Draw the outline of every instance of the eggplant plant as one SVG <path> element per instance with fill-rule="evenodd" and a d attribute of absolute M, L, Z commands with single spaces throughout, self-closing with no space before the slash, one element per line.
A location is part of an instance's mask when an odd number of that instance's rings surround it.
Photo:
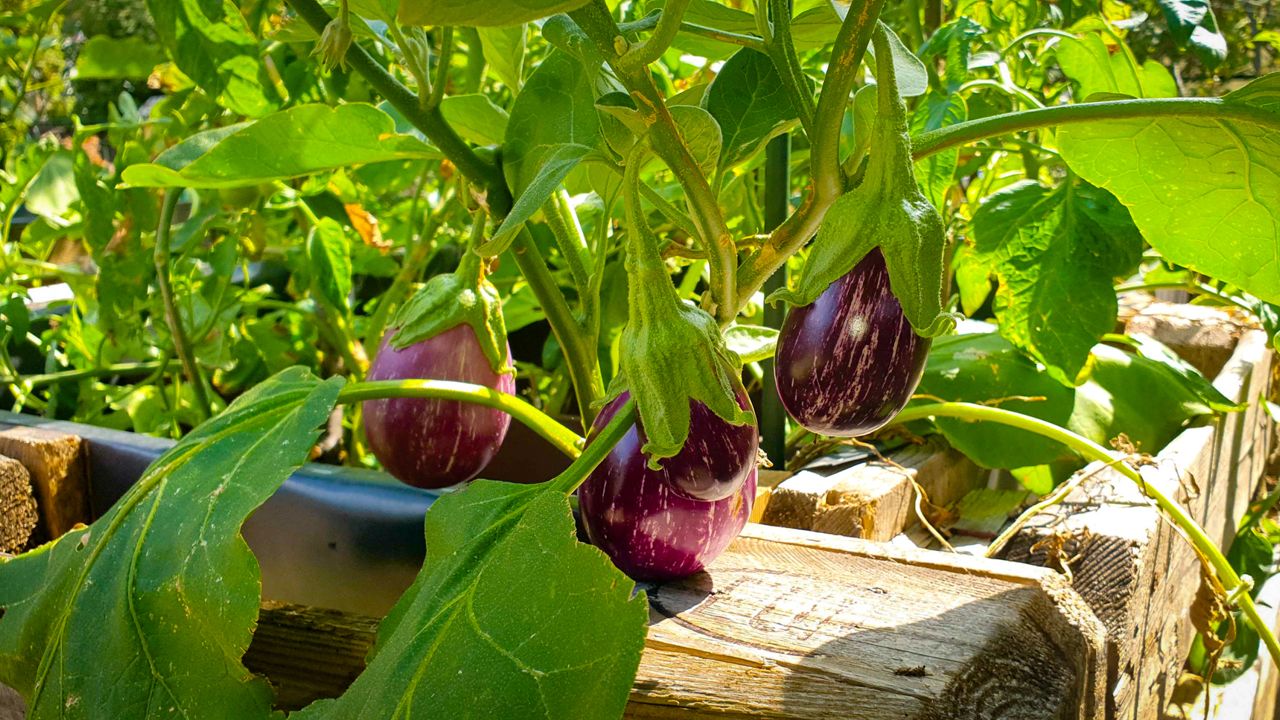
<path fill-rule="evenodd" d="M 760 467 L 760 424 L 799 445 L 904 428 L 941 434 L 984 466 L 1008 469 L 1039 495 L 1053 490 L 1052 468 L 1104 459 L 1139 484 L 1142 476 L 1105 444 L 1122 431 L 1163 439 L 1192 418 L 1237 410 L 1194 371 L 1150 345 L 1113 348 L 1118 288 L 1178 286 L 1251 310 L 1280 339 L 1280 73 L 1264 74 L 1221 94 L 1207 69 L 1232 58 L 1210 10 L 1197 21 L 1171 14 L 1168 33 L 1187 53 L 1163 58 L 1114 17 L 1071 2 L 1007 13 L 983 6 L 853 1 L 360 0 L 193 4 L 147 0 L 151 41 L 92 33 L 75 60 L 76 79 L 115 81 L 150 99 L 122 93 L 102 118 L 71 122 L 58 137 L 5 142 L 0 180 L 0 279 L 6 291 L 0 372 L 12 409 L 172 436 L 179 442 L 92 524 L 0 562 L 0 680 L 25 696 L 31 718 L 275 717 L 270 688 L 242 666 L 262 592 L 257 564 L 238 532 L 245 518 L 311 455 L 386 470 L 410 486 L 448 488 L 425 517 L 426 562 L 382 624 L 366 669 L 344 694 L 292 713 L 297 717 L 621 717 L 643 648 L 648 610 L 633 581 L 678 581 L 711 566 L 749 519 Z M 1241 574 L 1173 499 L 1147 491 L 1203 558 L 1205 573 L 1278 661 L 1280 650 Z M 567 468 L 541 484 L 483 479 L 514 418 L 567 458 Z M 89 27 L 80 10 L 44 2 L 27 14 L 35 31 L 12 104 L 28 127 L 31 69 L 45 66 L 56 19 Z M 1169 410 L 1133 429 L 1099 417 L 1142 400 Z M 41 312 L 37 298 L 58 282 L 73 291 L 58 312 Z M 984 333 L 950 336 L 961 315 L 992 321 Z M 1162 58 L 1207 92 L 1184 97 Z M 576 539 L 573 495 L 591 545 Z M 765 323 L 767 303 L 787 311 L 780 323 Z M 774 392 L 792 420 L 770 418 Z"/>

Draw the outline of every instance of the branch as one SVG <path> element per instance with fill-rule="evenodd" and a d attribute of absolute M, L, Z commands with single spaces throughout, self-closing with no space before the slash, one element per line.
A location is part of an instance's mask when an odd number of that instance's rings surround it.
<path fill-rule="evenodd" d="M 198 368 L 190 342 L 183 327 L 176 306 L 172 289 L 169 264 L 170 254 L 171 225 L 175 209 L 182 192 L 181 187 L 165 191 L 157 231 L 153 258 L 162 299 L 165 319 L 177 354 L 195 394 L 200 416 L 206 420 L 212 411 L 203 377 Z"/>

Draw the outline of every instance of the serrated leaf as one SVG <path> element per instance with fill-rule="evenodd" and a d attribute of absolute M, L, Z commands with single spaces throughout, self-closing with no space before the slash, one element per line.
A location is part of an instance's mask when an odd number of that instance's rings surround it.
<path fill-rule="evenodd" d="M 265 682 L 252 676 L 241 663 L 257 617 L 260 593 L 258 564 L 238 532 L 243 522 L 306 458 L 335 402 L 342 380 L 320 381 L 303 368 L 292 368 L 266 381 L 238 398 L 227 410 L 196 428 L 155 462 L 129 492 L 89 528 L 72 531 L 37 550 L 0 563 L 0 679 L 26 697 L 29 718 L 119 718 L 224 717 L 249 720 L 270 718 L 272 694 Z"/>
<path fill-rule="evenodd" d="M 1100 121 L 1064 127 L 1058 132 L 1061 153 L 1073 171 L 1091 183 L 1110 190 L 1128 209 L 1144 237 L 1167 261 L 1230 283 L 1266 301 L 1280 302 L 1280 109 L 1274 99 L 1280 92 L 1280 73 L 1265 76 L 1226 96 L 1223 102 L 1255 108 L 1250 118 L 1170 117 Z"/>
<path fill-rule="evenodd" d="M 1112 279 L 1127 275 L 1138 265 L 1143 241 L 1125 210 L 1109 193 L 1086 184 L 1066 184 L 1056 189 L 1025 180 L 993 194 L 975 211 L 972 226 L 975 260 L 1000 281 L 993 304 L 1003 337 L 1047 366 L 1050 375 L 1067 384 L 1075 384 L 1097 339 L 1114 328 L 1117 305 Z"/>
<path fill-rule="evenodd" d="M 785 92 L 783 82 L 768 55 L 749 49 L 743 49 L 736 53 L 723 65 L 708 89 L 703 105 L 719 125 L 723 137 L 719 165 L 721 172 L 751 158 L 768 140 L 790 128 L 798 119 Z"/>
<path fill-rule="evenodd" d="M 124 170 L 123 179 L 127 184 L 142 187 L 224 188 L 260 184 L 348 166 L 393 160 L 438 158 L 440 153 L 414 136 L 396 133 L 393 117 L 371 105 L 351 103 L 332 108 L 317 104 L 302 105 L 270 115 L 255 122 L 198 133 L 158 156 L 155 162 L 131 165 Z"/>
<path fill-rule="evenodd" d="M 313 227 L 307 239 L 306 248 L 312 287 L 329 306 L 344 312 L 348 309 L 352 283 L 352 269 L 350 245 L 343 227 L 332 218 L 322 217 Z"/>
<path fill-rule="evenodd" d="M 265 115 L 278 107 L 278 99 L 259 57 L 259 44 L 236 4 L 230 0 L 197 2 L 173 2 L 169 0 L 146 0 L 158 35 L 179 68 L 221 104 L 239 114 L 254 117 Z"/>
<path fill-rule="evenodd" d="M 477 2 L 473 0 L 400 0 L 399 22 L 410 25 L 437 26 L 459 25 L 479 27 L 511 26 L 543 18 L 559 13 L 566 13 L 585 5 L 588 0 L 491 0 L 487 2 Z"/>
<path fill-rule="evenodd" d="M 523 81 L 523 66 L 526 47 L 525 28 L 523 24 L 494 28 L 477 28 L 484 57 L 490 68 L 500 81 L 514 92 L 520 91 Z"/>
<path fill-rule="evenodd" d="M 292 717 L 302 720 L 333 720 L 357 717 L 400 718 L 434 716 L 463 719 L 518 718 L 616 718 L 622 715 L 643 647 L 648 611 L 643 594 L 632 595 L 633 586 L 599 550 L 578 542 L 566 498 L 552 488 L 478 480 L 462 491 L 445 495 L 432 506 L 425 519 L 427 556 L 420 574 L 382 624 L 369 665 L 340 699 L 317 703 Z"/>

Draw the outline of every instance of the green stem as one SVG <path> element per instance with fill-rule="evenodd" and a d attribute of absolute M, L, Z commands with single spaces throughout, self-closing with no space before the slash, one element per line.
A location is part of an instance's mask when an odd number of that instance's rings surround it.
<path fill-rule="evenodd" d="M 451 197 L 450 192 L 442 199 L 440 211 L 432 213 L 421 231 L 413 234 L 410 248 L 402 265 L 389 288 L 380 296 L 377 307 L 365 328 L 364 342 L 367 347 L 378 348 L 382 337 L 393 310 L 405 300 L 416 278 L 420 276 L 424 264 L 435 246 L 434 238 L 443 222 L 443 208 L 447 207 Z M 410 211 L 410 218 L 416 218 L 423 187 L 421 182 Z M 425 181 L 426 171 L 421 178 Z"/>
<path fill-rule="evenodd" d="M 594 416 L 593 404 L 605 395 L 594 338 L 589 338 L 578 319 L 574 317 L 565 299 L 528 230 L 522 227 L 514 239 L 510 249 L 522 274 L 540 305 L 563 352 L 575 389 L 580 414 L 584 427 L 589 425 Z"/>
<path fill-rule="evenodd" d="M 591 440 L 570 467 L 549 482 L 551 486 L 567 495 L 573 492 L 605 458 L 632 427 L 635 421 L 636 408 L 634 399 L 628 399 L 609 422 Z"/>
<path fill-rule="evenodd" d="M 1144 480 L 1140 473 L 1127 463 L 1115 463 L 1115 469 L 1137 484 L 1191 544 L 1217 576 L 1228 597 L 1233 597 L 1250 624 L 1263 640 L 1273 660 L 1280 665 L 1280 645 L 1267 622 L 1262 619 L 1243 581 L 1214 542 L 1180 504 Z M 1087 460 L 1114 463 L 1114 455 L 1101 445 L 1073 432 L 1043 420 L 1000 408 L 962 402 L 944 402 L 907 408 L 896 416 L 893 423 L 900 424 L 936 417 L 948 417 L 970 421 L 989 421 L 1028 431 L 1063 444 Z"/>
<path fill-rule="evenodd" d="M 437 61 L 436 74 L 430 90 L 430 94 L 426 101 L 426 109 L 436 109 L 442 101 L 448 81 L 448 77 L 453 51 L 453 27 L 447 26 L 441 29 L 440 47 L 437 53 Z"/>
<path fill-rule="evenodd" d="M 203 420 L 210 416 L 211 408 L 204 380 L 196 363 L 192 347 L 183 327 L 175 302 L 171 282 L 169 263 L 170 254 L 171 224 L 176 206 L 182 193 L 182 189 L 174 188 L 167 191 L 164 196 L 158 225 L 153 259 L 157 274 L 157 280 L 161 293 L 166 323 L 169 328 L 175 351 L 179 359 L 196 396 L 198 413 Z"/>
<path fill-rule="evenodd" d="M 758 37 L 729 32 L 688 22 L 680 22 L 679 30 L 690 34 L 697 35 L 729 44 L 752 49 L 761 52 L 765 52 L 764 42 Z M 619 30 L 624 33 L 652 30 L 660 23 L 661 13 L 655 13 L 638 20 L 619 25 Z"/>
<path fill-rule="evenodd" d="M 630 48 L 618 58 L 618 64 L 630 70 L 639 70 L 658 59 L 669 48 L 681 26 L 682 17 L 692 0 L 668 0 L 662 10 L 652 35 L 646 40 Z"/>
<path fill-rule="evenodd" d="M 1244 300 L 1204 283 L 1189 280 L 1182 282 L 1164 282 L 1140 283 L 1120 285 L 1114 289 L 1117 294 L 1128 292 L 1164 289 L 1182 290 L 1192 293 L 1207 295 L 1228 304 L 1232 305 L 1252 314 L 1256 314 L 1256 309 Z"/>
<path fill-rule="evenodd" d="M 800 65 L 791 34 L 791 0 L 769 0 L 773 24 L 766 50 L 783 81 L 783 86 L 789 97 L 807 136 L 812 136 L 815 110 L 815 104 L 807 80 Z"/>
<path fill-rule="evenodd" d="M 92 378 L 147 374 L 161 367 L 170 365 L 173 361 L 168 361 L 163 364 L 157 361 L 146 361 L 144 362 L 122 363 L 97 367 L 22 376 L 16 376 L 0 378 L 0 384 L 9 384 L 20 383 L 30 389 L 43 385 Z"/>
<path fill-rule="evenodd" d="M 567 193 L 563 190 L 556 190 L 544 207 L 544 215 L 551 230 L 558 249 L 568 265 L 571 277 L 578 292 L 584 315 L 590 316 L 587 300 L 590 282 L 590 273 L 587 267 L 588 262 L 586 242 L 577 219 L 569 202 Z"/>
<path fill-rule="evenodd" d="M 1160 98 L 1105 101 L 1055 106 L 1002 114 L 949 126 L 926 132 L 912 139 L 913 157 L 918 160 L 943 151 L 990 137 L 1043 127 L 1120 119 L 1176 117 L 1237 120 L 1255 124 L 1280 132 L 1280 116 L 1257 107 L 1238 103 L 1228 103 L 1219 98 Z"/>
<path fill-rule="evenodd" d="M 428 74 L 422 64 L 418 55 L 414 54 L 398 23 L 394 22 L 388 24 L 388 30 L 392 40 L 400 51 L 405 66 L 416 83 L 420 106 L 424 106 L 432 87 Z"/>
<path fill-rule="evenodd" d="M 566 455 L 572 458 L 579 457 L 584 440 L 564 426 L 518 397 L 483 386 L 459 382 L 417 379 L 367 381 L 350 384 L 339 392 L 337 402 L 345 404 L 392 398 L 413 398 L 453 400 L 476 404 L 502 411 L 526 426 Z"/>

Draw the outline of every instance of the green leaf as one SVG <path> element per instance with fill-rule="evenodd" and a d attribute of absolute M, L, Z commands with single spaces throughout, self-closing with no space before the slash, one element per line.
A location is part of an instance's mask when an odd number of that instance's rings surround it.
<path fill-rule="evenodd" d="M 601 145 L 601 130 L 594 104 L 593 71 L 565 52 L 557 50 L 548 55 L 529 77 L 513 105 L 503 147 L 503 167 L 513 194 L 518 198 L 538 177 L 548 156 L 559 153 L 561 146 L 576 145 L 594 149 Z"/>
<path fill-rule="evenodd" d="M 440 157 L 438 151 L 413 136 L 396 133 L 393 118 L 369 104 L 351 103 L 332 108 L 317 104 L 302 105 L 270 115 L 255 122 L 207 131 L 191 137 L 157 157 L 155 162 L 131 165 L 123 171 L 123 180 L 132 186 L 151 187 L 223 188 L 260 184 L 353 165 L 404 159 L 431 159 Z"/>
<path fill-rule="evenodd" d="M 1157 0 L 1168 24 L 1171 33 L 1182 48 L 1190 47 L 1205 66 L 1211 69 L 1217 66 L 1226 59 L 1228 51 L 1227 43 L 1220 31 L 1209 0 Z"/>
<path fill-rule="evenodd" d="M 908 50 L 894 31 L 885 24 L 880 23 L 885 30 L 888 39 L 900 97 L 906 98 L 924 95 L 929 90 L 929 81 L 928 72 L 921 60 Z M 876 62 L 874 48 L 869 47 L 866 59 L 874 74 Z"/>
<path fill-rule="evenodd" d="M 1142 334 L 1123 335 L 1125 343 L 1131 346 L 1138 355 L 1154 363 L 1172 376 L 1171 380 L 1176 380 L 1182 383 L 1207 406 L 1218 412 L 1230 412 L 1242 410 L 1244 406 L 1231 400 L 1225 396 L 1197 369 L 1166 346 L 1153 338 Z"/>
<path fill-rule="evenodd" d="M 713 116 L 707 111 L 700 107 L 692 105 L 676 105 L 668 108 L 685 143 L 705 176 L 709 177 L 717 170 L 723 141 L 721 129 Z"/>
<path fill-rule="evenodd" d="M 541 165 L 537 168 L 537 173 L 517 197 L 512 209 L 494 232 L 492 238 L 480 247 L 481 252 L 487 256 L 499 254 L 508 246 L 525 222 L 535 215 L 561 185 L 570 172 L 593 152 L 593 148 L 577 144 L 563 144 L 543 147 L 539 153 Z"/>
<path fill-rule="evenodd" d="M 421 572 L 382 624 L 369 665 L 340 699 L 317 703 L 292 717 L 302 720 L 332 720 L 358 717 L 537 718 L 620 718 L 643 650 L 648 612 L 643 593 L 632 596 L 633 584 L 619 573 L 600 550 L 578 542 L 566 497 L 545 487 L 478 480 L 461 491 L 443 496 L 429 510 L 426 521 L 427 556 Z"/>
<path fill-rule="evenodd" d="M 984 402 L 1039 418 L 1064 427 L 1104 445 L 1123 432 L 1144 451 L 1155 452 L 1177 435 L 1189 420 L 1215 411 L 1202 397 L 1199 382 L 1172 371 L 1163 360 L 1154 360 L 1101 344 L 1094 347 L 1089 378 L 1078 387 L 1068 387 L 1056 381 L 996 333 L 976 333 L 935 339 L 918 392 L 950 401 Z M 973 423 L 939 417 L 937 426 L 954 446 L 982 466 L 996 468 L 1024 468 L 1061 462 L 1070 456 L 1063 446 L 1023 431 L 989 423 Z"/>
<path fill-rule="evenodd" d="M 399 22 L 410 25 L 461 25 L 477 27 L 492 27 L 516 25 L 543 18 L 559 13 L 566 13 L 587 4 L 587 0 L 492 0 L 488 2 L 477 2 L 473 0 L 400 0 Z"/>
<path fill-rule="evenodd" d="M 309 262 L 312 287 L 329 306 L 345 312 L 349 306 L 349 298 L 352 287 L 352 267 L 349 242 L 343 227 L 334 218 L 322 217 L 311 230 L 306 243 L 306 252 Z"/>
<path fill-rule="evenodd" d="M 73 530 L 52 543 L 0 564 L 0 679 L 26 697 L 30 718 L 126 718 L 223 717 L 250 720 L 270 718 L 272 694 L 266 682 L 254 677 L 240 664 L 255 625 L 260 598 L 258 564 L 238 532 L 243 522 L 306 458 L 335 402 L 342 380 L 320 381 L 301 368 L 292 368 L 266 381 L 237 399 L 227 410 L 196 428 L 155 462 L 132 489 L 88 529 Z"/>
<path fill-rule="evenodd" d="M 1099 121 L 1063 127 L 1058 134 L 1061 151 L 1072 170 L 1088 181 L 1110 191 L 1126 205 L 1146 240 L 1168 261 L 1230 283 L 1268 302 L 1280 301 L 1280 103 L 1280 73 L 1263 77 L 1226 96 L 1223 102 L 1256 107 L 1256 119 L 1173 117 Z"/>
<path fill-rule="evenodd" d="M 265 115 L 277 107 L 278 100 L 259 57 L 259 41 L 253 35 L 238 7 L 232 0 L 205 0 L 201 2 L 174 2 L 170 0 L 147 0 L 147 5 L 159 36 L 179 69 L 222 105 L 239 114 L 254 117 Z"/>
<path fill-rule="evenodd" d="M 146 79 L 156 66 L 167 59 L 162 49 L 146 39 L 139 37 L 115 38 L 104 35 L 98 35 L 91 38 L 81 47 L 75 63 L 76 80 L 105 79 Z"/>
<path fill-rule="evenodd" d="M 1058 381 L 1075 384 L 1095 343 L 1114 328 L 1117 306 L 1112 279 L 1129 274 L 1138 265 L 1143 242 L 1126 211 L 1109 193 L 1089 185 L 1065 183 L 1056 190 L 1031 181 L 1022 181 L 991 195 L 975 212 L 972 225 L 976 261 L 1000 281 L 993 305 L 1002 335 L 1043 364 Z"/>
<path fill-rule="evenodd" d="M 708 89 L 704 101 L 704 107 L 720 126 L 723 142 L 719 165 L 721 172 L 745 161 L 755 155 L 769 139 L 789 129 L 798 119 L 784 90 L 783 83 L 768 55 L 749 49 L 743 49 L 734 54 L 723 66 Z"/>
<path fill-rule="evenodd" d="M 440 104 L 440 109 L 445 119 L 464 139 L 479 145 L 497 145 L 502 143 L 506 131 L 508 120 L 507 112 L 492 102 L 487 96 L 480 94 L 466 94 L 445 97 Z"/>
<path fill-rule="evenodd" d="M 72 152 L 63 150 L 56 153 L 49 158 L 27 189 L 25 206 L 28 211 L 43 218 L 55 227 L 65 227 L 69 224 L 68 216 L 80 198 L 75 176 Z"/>
<path fill-rule="evenodd" d="M 1178 95 L 1177 87 L 1169 71 L 1153 59 L 1139 65 L 1128 47 L 1123 43 L 1113 52 L 1099 33 L 1088 33 L 1077 38 L 1060 40 L 1055 51 L 1060 66 L 1065 74 L 1081 86 L 1077 98 L 1086 99 L 1098 93 L 1116 93 L 1136 97 L 1173 97 Z"/>
<path fill-rule="evenodd" d="M 779 333 L 777 329 L 761 326 L 734 324 L 724 330 L 724 341 L 728 350 L 738 356 L 743 363 L 757 362 L 773 357 Z"/>
<path fill-rule="evenodd" d="M 960 94 L 943 95 L 930 92 L 911 116 L 911 132 L 913 136 L 926 131 L 937 129 L 966 121 L 968 114 L 967 105 Z M 945 203 L 946 194 L 954 184 L 954 177 L 960 149 L 954 148 L 930 156 L 916 163 L 916 175 L 922 191 L 935 207 L 941 210 Z"/>
<path fill-rule="evenodd" d="M 483 54 L 487 64 L 500 81 L 513 92 L 519 92 L 523 82 L 523 65 L 526 47 L 525 28 L 523 24 L 494 28 L 478 28 Z"/>

